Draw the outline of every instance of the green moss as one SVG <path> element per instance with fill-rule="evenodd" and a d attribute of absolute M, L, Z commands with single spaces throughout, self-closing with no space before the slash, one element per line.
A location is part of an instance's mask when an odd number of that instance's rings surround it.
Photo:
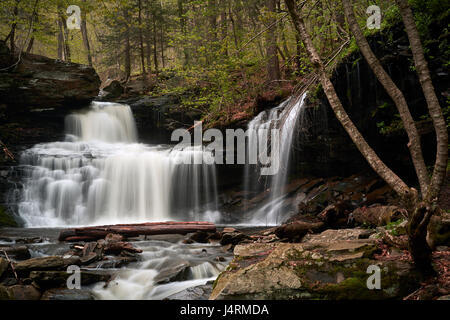
<path fill-rule="evenodd" d="M 0 227 L 18 227 L 18 225 L 17 223 L 11 215 L 9 215 L 3 206 L 0 206 Z"/>

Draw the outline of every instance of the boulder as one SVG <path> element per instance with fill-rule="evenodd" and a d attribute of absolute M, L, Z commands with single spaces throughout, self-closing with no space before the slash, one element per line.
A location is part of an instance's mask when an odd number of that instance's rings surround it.
<path fill-rule="evenodd" d="M 226 270 L 220 274 L 213 286 L 213 291 L 209 299 L 349 299 L 400 299 L 420 287 L 420 277 L 409 261 L 375 258 L 374 254 L 378 249 L 376 242 L 369 240 L 356 239 L 354 240 L 337 240 L 333 242 L 298 243 L 272 243 L 268 244 L 256 243 L 236 246 L 234 259 Z M 371 273 L 367 271 L 370 265 L 375 265 L 379 267 L 381 272 L 381 289 L 368 289 L 367 282 Z"/>
<path fill-rule="evenodd" d="M 357 223 L 372 226 L 382 226 L 400 219 L 406 215 L 406 211 L 396 206 L 375 206 L 358 208 L 352 212 L 351 216 L 353 220 Z"/>
<path fill-rule="evenodd" d="M 344 201 L 329 205 L 325 208 L 318 216 L 324 223 L 327 227 L 334 228 L 341 227 L 345 226 L 349 224 L 349 214 L 351 210 L 350 204 Z"/>
<path fill-rule="evenodd" d="M 3 300 L 8 300 L 10 299 L 9 296 L 8 292 L 7 287 L 3 286 L 4 285 L 0 285 L 0 301 Z"/>
<path fill-rule="evenodd" d="M 174 294 L 166 298 L 168 300 L 207 300 L 210 295 L 212 291 L 212 284 L 205 284 L 207 285 L 202 285 L 194 287 L 189 288 Z"/>
<path fill-rule="evenodd" d="M 0 247 L 0 256 L 5 257 L 5 251 L 6 253 L 10 259 L 20 260 L 29 259 L 31 256 L 29 251 L 27 247 L 25 246 L 11 246 L 7 247 Z"/>
<path fill-rule="evenodd" d="M 37 270 L 61 270 L 65 269 L 70 265 L 80 265 L 80 258 L 76 256 L 71 256 L 66 258 L 58 256 L 49 256 L 47 257 L 42 257 L 34 258 L 15 263 L 14 264 L 15 270 L 19 273 L 25 274 Z"/>
<path fill-rule="evenodd" d="M 30 278 L 42 288 L 48 288 L 64 286 L 66 285 L 68 277 L 70 277 L 72 274 L 65 271 L 32 271 L 30 274 Z M 108 274 L 100 272 L 80 270 L 80 275 L 81 285 L 87 285 L 98 282 L 107 281 L 112 277 Z"/>
<path fill-rule="evenodd" d="M 201 243 L 207 243 L 209 238 L 209 234 L 207 232 L 199 231 L 190 236 L 189 239 L 190 240 L 194 242 Z"/>
<path fill-rule="evenodd" d="M 232 245 L 236 245 L 241 242 L 246 240 L 250 239 L 250 237 L 238 231 L 232 231 L 234 232 L 225 233 L 224 232 L 220 241 L 220 244 L 223 246 L 231 244 Z"/>
<path fill-rule="evenodd" d="M 92 295 L 90 291 L 85 290 L 71 289 L 64 289 L 60 288 L 62 289 L 50 289 L 44 292 L 41 298 L 41 300 L 94 300 L 94 296 Z"/>
<path fill-rule="evenodd" d="M 103 89 L 102 88 L 103 94 L 102 98 L 106 100 L 111 99 L 119 98 L 125 91 L 125 90 L 120 81 L 116 80 L 111 80 L 107 81 Z"/>
<path fill-rule="evenodd" d="M 37 109 L 53 107 L 78 106 L 83 106 L 87 104 L 99 94 L 100 80 L 97 74 L 93 68 L 88 66 L 51 59 L 43 56 L 23 53 L 19 64 L 5 72 L 0 73 L 0 100 L 6 104 L 9 113 L 19 113 L 33 109 Z M 0 57 L 0 66 L 11 63 L 8 53 L 8 49 L 4 43 L 0 41 L 0 52 L 4 52 Z"/>
<path fill-rule="evenodd" d="M 374 231 L 361 228 L 351 228 L 349 229 L 332 229 L 326 230 L 318 234 L 308 234 L 303 238 L 302 242 L 307 243 L 332 243 L 338 241 L 342 241 L 362 239 L 368 238 Z"/>
<path fill-rule="evenodd" d="M 176 281 L 181 281 L 186 280 L 189 274 L 190 264 L 187 260 L 174 260 L 172 261 L 170 260 L 166 262 L 168 266 L 159 272 L 157 276 L 155 277 L 154 282 L 157 284 L 161 284 Z"/>
<path fill-rule="evenodd" d="M 15 300 L 39 300 L 41 296 L 41 293 L 32 285 L 15 285 L 8 288 L 8 291 L 10 299 Z"/>
<path fill-rule="evenodd" d="M 4 272 L 8 269 L 9 263 L 7 260 L 1 257 L 0 258 L 0 278 L 1 278 Z"/>
<path fill-rule="evenodd" d="M 279 227 L 275 230 L 275 234 L 278 238 L 283 239 L 288 239 L 294 241 L 299 241 L 309 232 L 315 232 L 319 230 L 324 226 L 324 222 L 313 222 L 299 221 L 295 221 L 290 223 L 283 225 Z"/>

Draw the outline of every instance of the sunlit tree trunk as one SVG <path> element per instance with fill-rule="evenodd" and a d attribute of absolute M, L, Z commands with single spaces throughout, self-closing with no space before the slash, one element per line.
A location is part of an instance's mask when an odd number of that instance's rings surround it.
<path fill-rule="evenodd" d="M 407 197 L 411 192 L 408 186 L 391 170 L 383 162 L 369 145 L 351 120 L 343 107 L 342 103 L 337 95 L 334 87 L 326 72 L 325 68 L 317 52 L 307 31 L 303 20 L 297 10 L 295 0 L 285 0 L 287 6 L 293 21 L 295 28 L 304 44 L 311 61 L 318 74 L 324 91 L 329 101 L 330 105 L 336 116 L 352 140 L 368 162 L 371 167 L 400 195 Z"/>
<path fill-rule="evenodd" d="M 443 183 L 445 179 L 448 157 L 448 134 L 445 120 L 437 97 L 435 92 L 427 62 L 425 58 L 421 41 L 420 36 L 415 23 L 412 11 L 407 0 L 396 0 L 399 7 L 409 40 L 413 56 L 416 69 L 423 91 L 434 126 L 436 132 L 437 146 L 436 160 L 430 186 L 428 192 L 425 197 L 425 200 L 430 201 L 438 197 Z"/>

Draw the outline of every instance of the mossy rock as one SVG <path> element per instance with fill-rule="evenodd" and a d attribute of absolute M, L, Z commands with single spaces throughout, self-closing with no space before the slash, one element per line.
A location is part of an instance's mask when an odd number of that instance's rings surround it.
<path fill-rule="evenodd" d="M 376 242 L 368 240 L 348 240 L 344 241 L 308 243 L 283 243 L 269 244 L 263 249 L 264 244 L 256 244 L 240 245 L 235 248 L 235 257 L 232 264 L 237 266 L 222 273 L 216 281 L 210 299 L 300 299 L 362 300 L 401 299 L 409 293 L 417 289 L 420 283 L 420 275 L 408 261 L 378 260 L 373 257 L 377 247 Z M 375 265 L 380 268 L 381 289 L 370 289 L 367 283 L 372 274 L 367 267 Z M 241 253 L 246 253 L 244 258 L 237 256 Z M 253 251 L 255 256 L 250 257 Z"/>

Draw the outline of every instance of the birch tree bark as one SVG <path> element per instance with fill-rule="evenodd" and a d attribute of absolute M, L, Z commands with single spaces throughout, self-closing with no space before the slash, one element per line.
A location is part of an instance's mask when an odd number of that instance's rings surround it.
<path fill-rule="evenodd" d="M 437 97 L 432 82 L 427 62 L 424 55 L 419 33 L 415 23 L 412 11 L 407 0 L 396 0 L 399 7 L 409 40 L 413 56 L 416 69 L 423 91 L 434 126 L 436 134 L 437 144 L 436 160 L 429 189 L 425 197 L 425 201 L 431 201 L 439 196 L 440 190 L 445 179 L 448 157 L 448 134 L 445 120 Z"/>
<path fill-rule="evenodd" d="M 409 139 L 408 145 L 412 159 L 419 182 L 422 193 L 425 194 L 429 184 L 429 179 L 423 156 L 421 145 L 421 139 L 405 98 L 402 92 L 395 84 L 373 52 L 368 42 L 359 26 L 353 11 L 352 4 L 353 0 L 342 0 L 342 3 L 349 27 L 354 36 L 360 50 L 368 64 L 385 90 L 394 102 L 399 112 L 404 127 Z"/>
<path fill-rule="evenodd" d="M 376 173 L 377 172 L 401 197 L 408 198 L 413 196 L 413 191 L 389 168 L 383 162 L 369 145 L 349 117 L 344 108 L 338 96 L 332 83 L 327 74 L 324 66 L 315 48 L 309 35 L 306 30 L 305 24 L 302 17 L 298 13 L 295 0 L 285 0 L 295 28 L 304 44 L 311 61 L 318 74 L 325 93 L 329 101 L 330 105 L 336 116 L 354 143 Z"/>

